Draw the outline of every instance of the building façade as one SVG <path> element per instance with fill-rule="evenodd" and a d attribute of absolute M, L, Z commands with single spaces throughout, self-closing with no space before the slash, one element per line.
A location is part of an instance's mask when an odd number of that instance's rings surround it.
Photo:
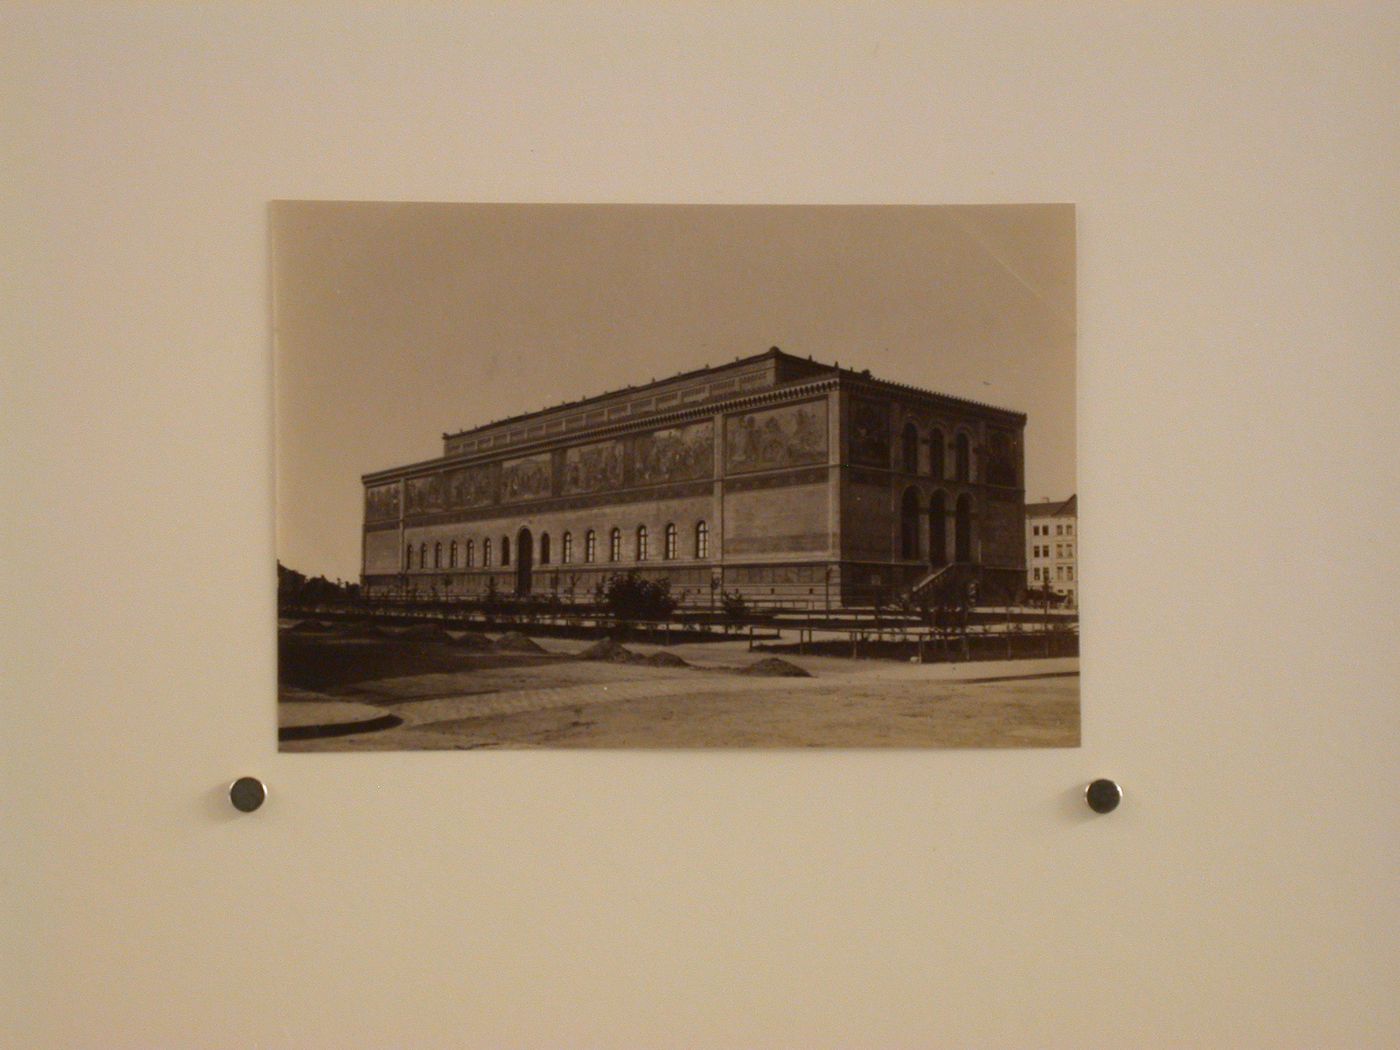
<path fill-rule="evenodd" d="M 797 358 L 775 348 L 763 354 L 443 436 L 442 457 L 365 475 L 362 582 L 366 594 L 465 595 L 549 595 L 584 600 L 608 575 L 628 571 L 670 580 L 673 593 L 692 606 L 714 602 L 718 594 L 738 592 L 752 603 L 829 609 L 891 602 L 912 591 L 922 597 L 975 580 L 980 601 L 1009 601 L 1026 590 L 1022 414 L 874 378 L 869 374 Z"/>

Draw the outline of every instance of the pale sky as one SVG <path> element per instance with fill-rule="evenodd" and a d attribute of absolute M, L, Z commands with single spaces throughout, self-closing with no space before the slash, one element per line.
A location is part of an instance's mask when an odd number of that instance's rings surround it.
<path fill-rule="evenodd" d="M 441 436 L 512 415 L 780 347 L 790 353 L 1026 413 L 1026 499 L 1065 498 L 1075 491 L 1075 300 L 1074 211 L 1071 205 L 833 207 L 568 205 L 275 202 L 271 209 L 276 376 L 279 561 L 309 575 L 358 579 L 363 473 L 441 455 Z"/>

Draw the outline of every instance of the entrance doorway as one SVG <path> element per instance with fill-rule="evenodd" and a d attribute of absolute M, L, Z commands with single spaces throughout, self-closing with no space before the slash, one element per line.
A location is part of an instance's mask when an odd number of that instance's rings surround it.
<path fill-rule="evenodd" d="M 518 533 L 516 547 L 516 595 L 527 595 L 531 593 L 534 552 L 533 538 L 529 528 L 521 528 Z"/>

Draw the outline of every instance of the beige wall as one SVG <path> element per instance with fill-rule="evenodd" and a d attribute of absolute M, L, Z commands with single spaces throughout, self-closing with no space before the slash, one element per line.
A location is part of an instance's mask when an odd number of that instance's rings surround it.
<path fill-rule="evenodd" d="M 830 8 L 768 6 L 409 9 L 391 5 L 7 6 L 3 15 L 7 280 L 5 589 L 0 1042 L 20 1047 L 1383 1047 L 1397 1044 L 1396 790 L 1396 391 L 1394 54 L 1400 49 L 1394 5 L 1197 5 L 1181 8 L 1069 5 Z M 378 199 L 1079 202 L 1081 570 L 1084 747 L 1064 751 L 277 754 L 275 738 L 272 432 L 265 201 L 276 196 Z M 1119 812 L 1096 819 L 1077 794 L 1096 775 L 1119 777 L 1128 794 Z M 236 815 L 223 791 L 241 773 L 264 776 L 273 794 L 260 813 Z"/>
<path fill-rule="evenodd" d="M 822 555 L 831 551 L 828 508 L 830 497 L 830 484 L 825 482 L 819 484 L 793 485 L 750 491 L 726 491 L 724 497 L 724 541 L 726 558 L 750 560 L 755 556 L 789 558 L 795 555 Z"/>

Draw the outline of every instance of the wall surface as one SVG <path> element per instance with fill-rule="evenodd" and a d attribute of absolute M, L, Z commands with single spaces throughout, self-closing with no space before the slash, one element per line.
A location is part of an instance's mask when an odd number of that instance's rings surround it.
<path fill-rule="evenodd" d="M 1400 1042 L 1397 703 L 1397 185 L 1395 5 L 1190 5 L 575 7 L 336 5 L 10 5 L 3 10 L 5 320 L 4 700 L 2 1043 L 22 1047 L 458 1047 L 1393 1046 Z M 300 197 L 421 200 L 827 202 L 1078 202 L 1084 747 L 1061 751 L 277 754 L 275 740 L 268 199 Z M 223 792 L 238 774 L 263 776 L 273 794 L 258 814 L 235 814 Z M 1092 817 L 1078 792 L 1099 774 L 1120 779 L 1127 801 L 1110 817 Z"/>

